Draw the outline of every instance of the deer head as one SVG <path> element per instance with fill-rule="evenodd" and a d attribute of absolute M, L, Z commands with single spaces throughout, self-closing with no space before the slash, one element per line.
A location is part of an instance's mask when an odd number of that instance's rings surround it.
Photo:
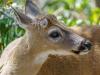
<path fill-rule="evenodd" d="M 29 40 L 30 40 L 32 46 L 33 44 L 38 46 L 42 51 L 42 49 L 49 50 L 47 49 L 56 50 L 63 50 L 67 51 L 68 50 L 72 50 L 74 52 L 79 53 L 84 52 L 88 52 L 91 48 L 91 43 L 86 39 L 76 34 L 70 30 L 65 27 L 65 25 L 57 20 L 56 16 L 52 15 L 46 15 L 40 12 L 39 8 L 30 0 L 27 0 L 26 3 L 25 14 L 19 11 L 14 9 L 15 14 L 18 22 L 20 26 L 21 27 L 26 30 L 27 36 L 29 36 Z M 32 41 L 33 40 L 35 41 Z"/>

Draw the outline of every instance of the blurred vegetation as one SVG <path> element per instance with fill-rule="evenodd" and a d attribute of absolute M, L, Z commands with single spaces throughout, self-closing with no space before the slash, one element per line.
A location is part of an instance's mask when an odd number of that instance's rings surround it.
<path fill-rule="evenodd" d="M 58 16 L 57 18 L 62 21 L 66 24 L 66 26 L 82 25 L 100 25 L 100 7 L 96 7 L 95 3 L 90 0 L 49 0 L 51 1 L 47 2 L 43 8 L 44 11 L 50 13 L 48 14 L 52 14 L 52 13 Z M 2 51 L 8 43 L 24 34 L 24 30 L 22 30 L 14 20 L 14 18 L 12 16 L 13 14 L 10 7 L 12 4 L 15 7 L 20 7 L 20 9 L 23 5 L 24 7 L 25 0 L 0 0 L 0 54 Z M 100 1 L 99 2 L 100 4 Z"/>

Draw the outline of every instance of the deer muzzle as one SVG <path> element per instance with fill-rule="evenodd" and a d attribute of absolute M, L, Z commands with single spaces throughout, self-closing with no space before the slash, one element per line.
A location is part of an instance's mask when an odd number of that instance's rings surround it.
<path fill-rule="evenodd" d="M 82 40 L 77 50 L 73 50 L 73 52 L 77 54 L 81 54 L 85 53 L 85 54 L 89 52 L 91 50 L 92 46 L 91 42 L 89 40 L 83 39 L 85 40 Z"/>

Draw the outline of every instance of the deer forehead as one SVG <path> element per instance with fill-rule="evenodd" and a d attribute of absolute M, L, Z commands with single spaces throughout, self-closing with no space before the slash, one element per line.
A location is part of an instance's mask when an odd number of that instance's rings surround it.
<path fill-rule="evenodd" d="M 57 20 L 56 16 L 52 15 L 48 15 L 44 16 L 37 16 L 33 22 L 32 24 L 38 26 L 36 27 L 40 27 L 44 29 L 48 29 L 49 27 L 54 26 L 60 25 L 59 21 Z"/>
<path fill-rule="evenodd" d="M 57 19 L 55 15 L 47 15 L 43 16 L 45 15 L 40 16 L 42 15 L 36 17 L 34 23 L 33 21 L 33 25 L 36 25 L 34 26 L 38 28 L 34 29 L 37 30 L 38 29 L 40 33 L 40 30 L 44 30 L 43 31 L 47 32 L 49 30 L 47 29 L 58 28 L 66 32 L 66 31 L 71 32 L 71 30 L 65 26 L 66 25 L 58 20 Z M 42 28 L 43 29 L 41 29 L 41 28 Z"/>

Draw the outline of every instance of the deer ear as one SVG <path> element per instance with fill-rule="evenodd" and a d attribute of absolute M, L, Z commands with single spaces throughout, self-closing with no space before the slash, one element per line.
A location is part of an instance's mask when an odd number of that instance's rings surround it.
<path fill-rule="evenodd" d="M 25 14 L 31 18 L 34 19 L 34 17 L 41 14 L 40 10 L 36 4 L 32 2 L 34 1 L 30 0 L 26 0 L 25 10 Z"/>
<path fill-rule="evenodd" d="M 17 22 L 19 25 L 20 26 L 23 28 L 25 28 L 31 25 L 32 21 L 33 20 L 20 11 L 15 9 L 12 7 L 13 10 L 17 20 Z"/>

